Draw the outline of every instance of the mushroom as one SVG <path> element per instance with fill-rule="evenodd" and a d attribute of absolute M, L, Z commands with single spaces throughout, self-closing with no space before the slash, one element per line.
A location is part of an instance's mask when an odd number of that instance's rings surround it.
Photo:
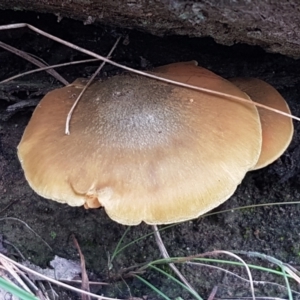
<path fill-rule="evenodd" d="M 280 157 L 289 145 L 292 139 L 294 129 L 292 119 L 264 108 L 258 107 L 262 128 L 262 147 L 260 156 L 258 162 L 252 169 L 255 170 L 262 168 L 270 164 Z M 287 103 L 286 102 L 276 89 L 267 83 L 259 79 L 253 78 L 233 78 L 229 80 L 244 92 L 254 101 L 259 103 L 286 113 L 291 113 Z"/>
<path fill-rule="evenodd" d="M 218 206 L 232 195 L 247 172 L 256 165 L 261 149 L 261 126 L 257 110 L 254 106 L 236 101 L 155 80 L 141 76 L 127 74 L 115 76 L 93 84 L 87 89 L 75 110 L 70 123 L 71 135 L 64 135 L 66 117 L 77 96 L 84 86 L 79 79 L 66 87 L 49 92 L 37 106 L 18 146 L 18 155 L 29 184 L 40 196 L 73 206 L 83 206 L 93 208 L 103 206 L 111 219 L 126 225 L 136 225 L 143 221 L 149 224 L 165 224 L 179 222 L 195 218 Z M 198 67 L 193 63 L 180 63 L 158 68 L 153 72 L 163 77 L 172 77 L 175 68 L 179 73 L 180 81 L 225 92 L 230 91 L 231 95 L 248 98 L 243 92 L 230 82 L 205 69 Z"/>

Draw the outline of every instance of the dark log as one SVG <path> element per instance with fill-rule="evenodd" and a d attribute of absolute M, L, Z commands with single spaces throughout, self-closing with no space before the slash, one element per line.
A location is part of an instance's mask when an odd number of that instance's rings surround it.
<path fill-rule="evenodd" d="M 223 0 L 217 1 L 207 0 L 195 1 L 173 0 L 88 0 L 1 0 L 0 9 L 24 10 L 56 14 L 58 20 L 65 17 L 81 20 L 86 24 L 98 23 L 120 27 L 142 30 L 157 35 L 168 35 L 172 34 L 202 37 L 207 36 L 213 37 L 216 42 L 227 45 L 231 45 L 235 43 L 243 43 L 262 46 L 266 51 L 279 53 L 296 58 L 300 58 L 300 2 L 296 0 Z"/>

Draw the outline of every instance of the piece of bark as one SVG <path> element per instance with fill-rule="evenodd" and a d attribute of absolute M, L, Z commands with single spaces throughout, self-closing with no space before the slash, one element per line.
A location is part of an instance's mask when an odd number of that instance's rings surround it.
<path fill-rule="evenodd" d="M 218 43 L 229 45 L 240 42 L 263 47 L 267 51 L 281 53 L 296 58 L 300 58 L 300 12 L 300 4 L 298 0 L 233 0 L 215 1 L 207 0 L 197 1 L 175 0 L 97 0 L 49 0 L 45 1 L 27 0 L 1 0 L 0 9 L 24 10 L 56 14 L 59 20 L 64 17 L 68 17 L 80 20 L 87 24 L 99 23 L 118 27 L 133 28 L 146 31 L 156 35 L 175 34 L 201 37 L 206 36 L 212 36 Z"/>

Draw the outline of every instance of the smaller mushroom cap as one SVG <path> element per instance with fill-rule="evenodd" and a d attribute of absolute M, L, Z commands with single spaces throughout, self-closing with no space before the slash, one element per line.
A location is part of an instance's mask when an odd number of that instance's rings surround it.
<path fill-rule="evenodd" d="M 289 145 L 292 139 L 294 129 L 292 119 L 272 111 L 259 107 L 257 107 L 260 116 L 262 128 L 262 147 L 259 159 L 253 170 L 256 170 L 264 167 L 272 163 L 282 155 Z M 262 104 L 289 114 L 291 113 L 288 105 L 284 99 L 276 89 L 269 84 L 259 79 L 253 78 L 233 78 L 229 80 L 248 95 L 255 102 Z"/>

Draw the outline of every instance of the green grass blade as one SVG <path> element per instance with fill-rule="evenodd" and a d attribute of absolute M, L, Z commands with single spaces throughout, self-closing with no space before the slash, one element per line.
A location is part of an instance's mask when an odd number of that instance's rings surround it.
<path fill-rule="evenodd" d="M 289 282 L 287 274 L 284 269 L 284 266 L 281 266 L 281 269 L 284 275 L 283 276 L 285 281 L 288 294 L 289 300 L 293 300 L 293 298 L 290 285 Z"/>
<path fill-rule="evenodd" d="M 195 299 L 200 300 L 204 300 L 199 296 L 200 295 L 196 293 L 187 286 L 180 281 L 175 278 L 175 277 L 171 275 L 159 268 L 155 266 L 150 264 L 149 267 L 153 268 L 154 269 L 167 277 L 178 284 L 179 285 L 185 289 L 195 297 Z"/>
<path fill-rule="evenodd" d="M 286 272 L 276 270 L 259 266 L 257 265 L 250 264 L 246 263 L 249 268 L 258 270 L 270 273 L 281 276 L 287 276 L 288 278 L 292 278 L 292 276 L 288 274 L 286 274 Z M 223 260 L 218 259 L 202 258 L 193 258 L 189 260 L 192 261 L 210 262 L 226 264 L 240 266 L 244 266 L 242 263 L 238 262 Z M 177 261 L 173 260 L 174 263 L 177 263 L 175 262 Z"/>
<path fill-rule="evenodd" d="M 116 248 L 114 252 L 115 253 L 114 257 L 122 251 L 128 247 L 138 242 L 139 241 L 144 239 L 148 237 L 153 235 L 155 233 L 151 232 L 138 238 L 132 241 L 120 248 Z M 176 226 L 178 224 L 173 224 L 169 225 L 159 229 L 159 232 L 161 232 L 172 227 Z M 123 239 L 123 236 L 127 233 L 125 230 L 125 232 L 121 239 Z M 117 246 L 118 247 L 120 243 L 120 241 Z M 131 228 L 130 226 L 129 228 Z"/>
<path fill-rule="evenodd" d="M 0 277 L 0 288 L 1 288 L 6 291 L 23 300 L 39 300 L 37 297 L 20 288 L 14 284 L 13 284 L 6 280 Z"/>
<path fill-rule="evenodd" d="M 110 261 L 111 264 L 112 262 L 119 252 L 121 252 L 124 247 L 123 247 L 120 249 L 121 244 L 123 241 L 128 232 L 131 228 L 129 225 L 127 228 L 118 242 L 118 243 L 113 253 L 112 254 Z"/>
<path fill-rule="evenodd" d="M 167 300 L 171 300 L 171 299 L 158 289 L 150 283 L 138 275 L 135 275 L 136 279 L 137 278 L 150 288 L 154 291 L 159 295 L 165 299 Z"/>

